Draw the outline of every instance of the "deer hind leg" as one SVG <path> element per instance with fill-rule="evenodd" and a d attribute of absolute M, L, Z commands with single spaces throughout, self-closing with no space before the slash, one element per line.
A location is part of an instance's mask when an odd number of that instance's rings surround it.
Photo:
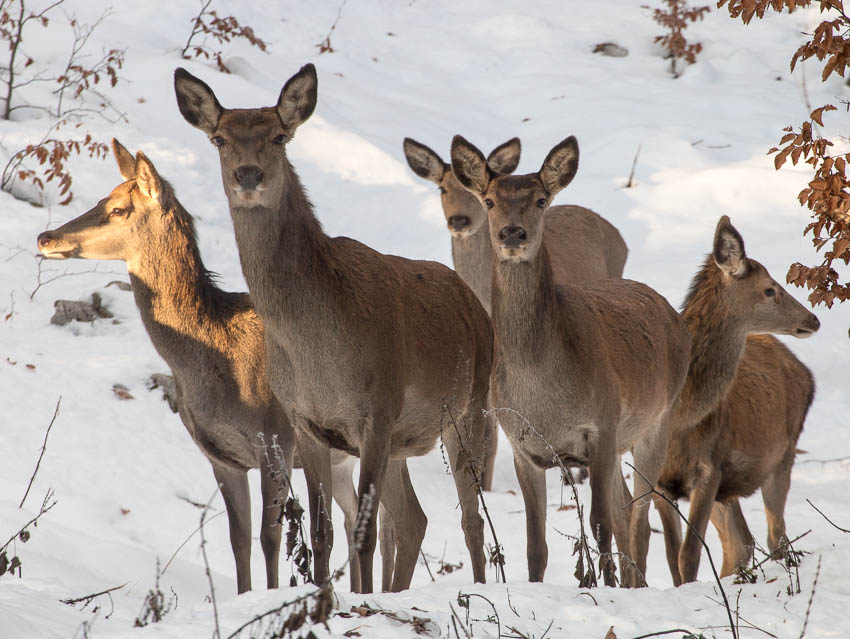
<path fill-rule="evenodd" d="M 360 592 L 360 577 L 359 558 L 356 550 L 355 531 L 358 501 L 352 477 L 353 469 L 356 462 L 355 457 L 347 456 L 344 460 L 332 466 L 333 497 L 344 514 L 344 524 L 348 546 L 350 585 L 351 592 Z"/>
<path fill-rule="evenodd" d="M 615 467 L 612 487 L 613 493 L 613 516 L 614 536 L 617 546 L 621 578 L 621 585 L 626 586 L 632 585 L 628 581 L 631 571 L 632 558 L 630 536 L 630 530 L 632 515 L 632 495 L 626 483 L 618 463 Z"/>
<path fill-rule="evenodd" d="M 682 543 L 681 518 L 677 507 L 658 495 L 654 495 L 654 504 L 661 518 L 664 534 L 666 557 L 674 586 L 680 586 L 682 582 L 678 560 Z"/>
<path fill-rule="evenodd" d="M 407 589 L 411 581 L 427 526 L 427 518 L 423 512 L 413 489 L 405 459 L 389 461 L 385 478 L 385 488 L 383 493 L 382 506 L 389 514 L 389 518 L 382 516 L 382 527 L 388 518 L 396 534 L 397 546 L 393 544 L 387 551 L 391 553 L 395 551 L 394 570 L 390 571 L 391 582 L 388 589 L 386 573 L 383 582 L 384 588 L 396 592 Z M 382 531 L 382 551 L 383 549 L 383 529 Z"/>
<path fill-rule="evenodd" d="M 739 567 L 746 567 L 752 552 L 753 544 L 753 539 L 740 507 L 739 499 L 732 499 L 726 502 L 715 502 L 711 515 L 711 521 L 717 531 L 720 538 L 723 552 L 723 560 L 720 574 L 721 578 L 734 574 Z"/>
<path fill-rule="evenodd" d="M 333 526 L 330 514 L 330 503 L 333 493 L 333 485 L 329 446 L 316 441 L 309 433 L 306 419 L 298 416 L 295 420 L 298 450 L 302 463 L 308 490 L 308 504 L 310 516 L 310 534 L 313 557 L 315 583 L 320 584 L 326 583 L 330 576 L 330 555 L 333 544 Z"/>
<path fill-rule="evenodd" d="M 616 586 L 615 568 L 612 553 L 613 515 L 612 502 L 613 504 L 615 470 L 619 472 L 615 438 L 607 438 L 612 441 L 606 441 L 606 437 L 600 437 L 590 461 L 590 477 L 591 497 L 590 524 L 600 555 L 600 571 L 606 586 Z"/>
<path fill-rule="evenodd" d="M 272 474 L 276 470 L 265 467 L 260 467 L 262 500 L 263 506 L 260 536 L 261 545 L 264 555 L 266 567 L 267 588 L 279 588 L 279 561 L 281 534 L 282 506 L 287 499 L 288 485 L 287 478 Z"/>
<path fill-rule="evenodd" d="M 524 501 L 526 518 L 527 544 L 527 558 L 529 581 L 542 583 L 548 560 L 548 549 L 546 541 L 546 484 L 545 471 L 535 465 L 524 457 L 515 448 L 514 457 L 514 465 Z"/>
<path fill-rule="evenodd" d="M 785 526 L 784 511 L 787 495 L 790 487 L 791 473 L 793 458 L 783 460 L 783 464 L 772 473 L 765 481 L 761 487 L 768 528 L 768 548 L 774 557 L 783 557 L 787 555 L 789 549 Z"/>
<path fill-rule="evenodd" d="M 213 463 L 213 470 L 216 480 L 219 485 L 228 517 L 231 545 L 235 560 L 237 577 L 237 589 L 240 594 L 251 589 L 250 553 L 251 549 L 251 524 L 250 497 L 247 472 L 227 468 L 219 464 Z"/>
<path fill-rule="evenodd" d="M 462 527 L 473 570 L 474 582 L 484 583 L 486 579 L 485 569 L 486 563 L 484 552 L 484 522 L 478 511 L 478 487 L 476 483 L 476 476 L 480 480 L 480 462 L 474 458 L 475 451 L 481 450 L 485 426 L 482 411 L 472 408 L 467 415 L 451 416 L 448 424 L 443 424 L 442 431 L 444 443 L 449 460 L 462 512 Z M 475 476 L 471 470 L 471 464 L 475 469 Z"/>
<path fill-rule="evenodd" d="M 382 563 L 382 592 L 388 592 L 392 591 L 396 559 L 396 540 L 395 529 L 393 519 L 389 512 L 382 501 L 379 511 L 380 524 L 379 529 L 379 540 Z M 386 502 L 387 493 L 385 491 L 384 498 Z"/>
<path fill-rule="evenodd" d="M 709 469 L 707 475 L 698 482 L 690 497 L 691 503 L 688 518 L 689 526 L 679 553 L 679 570 L 683 583 L 689 583 L 697 579 L 702 547 L 702 540 L 704 540 L 708 522 L 715 503 L 715 499 L 720 482 L 720 473 L 713 469 Z"/>
<path fill-rule="evenodd" d="M 486 427 L 484 439 L 483 454 L 483 469 L 482 473 L 481 486 L 484 491 L 491 491 L 495 465 L 498 443 L 498 423 L 495 414 L 491 412 L 485 416 L 485 423 Z"/>

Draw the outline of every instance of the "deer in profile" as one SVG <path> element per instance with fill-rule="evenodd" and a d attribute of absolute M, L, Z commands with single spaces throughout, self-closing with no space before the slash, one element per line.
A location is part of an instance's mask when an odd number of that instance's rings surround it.
<path fill-rule="evenodd" d="M 186 121 L 204 132 L 219 152 L 224 189 L 228 199 L 243 272 L 258 313 L 264 321 L 270 387 L 292 418 L 307 477 L 316 578 L 322 580 L 329 576 L 328 552 L 333 533 L 322 499 L 331 484 L 330 451 L 337 448 L 360 458 L 358 519 L 364 523 L 359 555 L 362 592 L 373 591 L 372 562 L 376 540 L 375 505 L 384 493 L 388 462 L 427 453 L 441 435 L 460 501 L 463 528 L 476 582 L 484 582 L 483 521 L 478 512 L 477 493 L 472 473 L 466 472 L 468 458 L 482 451 L 485 428 L 483 410 L 486 405 L 492 357 L 492 330 L 485 310 L 454 271 L 437 263 L 381 254 L 352 239 L 325 235 L 286 152 L 286 143 L 314 110 L 317 98 L 316 68 L 309 63 L 285 83 L 275 107 L 224 109 L 208 85 L 181 68 L 174 73 L 178 106 Z M 387 508 L 395 525 L 397 549 L 392 588 L 398 590 L 410 582 L 427 522 L 409 481 L 393 482 L 402 492 Z"/>
<path fill-rule="evenodd" d="M 671 440 L 658 486 L 673 500 L 690 497 L 689 529 L 682 544 L 679 516 L 667 501 L 656 500 L 664 526 L 668 562 L 675 585 L 697 579 L 702 542 L 709 519 L 716 524 L 724 549 L 723 573 L 728 574 L 747 560 L 746 547 L 753 544 L 737 499 L 762 487 L 768 518 L 770 551 L 780 551 L 785 536 L 783 512 L 798 438 L 815 389 L 810 371 L 774 337 L 756 334 L 777 333 L 806 339 L 819 329 L 819 320 L 774 280 L 762 264 L 746 256 L 743 239 L 725 215 L 716 226 L 713 250 L 692 282 L 681 312 L 692 336 L 691 360 L 685 385 L 669 417 Z"/>
<path fill-rule="evenodd" d="M 280 501 L 285 499 L 289 469 L 293 467 L 294 434 L 288 418 L 268 386 L 264 353 L 263 326 L 247 294 L 221 291 L 203 263 L 197 245 L 193 219 L 177 199 L 171 185 L 159 176 L 153 164 L 141 151 L 135 157 L 115 139 L 111 145 L 124 181 L 89 211 L 57 229 L 40 233 L 36 242 L 43 256 L 54 259 L 76 258 L 126 261 L 137 308 L 153 345 L 172 370 L 176 384 L 179 415 L 194 441 L 209 459 L 226 505 L 239 594 L 250 589 L 251 512 L 247 470 L 260 467 L 263 507 L 260 540 L 265 559 L 268 588 L 279 587 Z M 351 477 L 354 459 L 340 453 L 333 458 L 334 497 L 343 509 L 350 542 L 353 538 L 357 501 Z M 260 434 L 268 446 L 277 443 L 282 461 L 261 446 Z M 352 590 L 360 588 L 352 569 Z M 271 470 L 284 473 L 284 479 L 272 477 Z M 269 453 L 275 468 L 270 468 L 265 453 Z"/>
<path fill-rule="evenodd" d="M 410 138 L 404 138 L 403 149 L 409 166 L 417 175 L 437 185 L 451 240 L 453 263 L 456 271 L 473 291 L 489 314 L 491 310 L 491 298 L 493 247 L 490 239 L 487 212 L 475 196 L 460 184 L 447 163 L 432 149 Z M 544 238 L 556 283 L 569 283 L 622 276 L 628 249 L 618 230 L 606 220 L 591 210 L 580 206 L 562 205 L 549 207 L 546 213 Z M 508 175 L 516 170 L 522 152 L 519 138 L 513 138 L 493 149 L 487 157 L 487 163 L 493 174 Z M 497 440 L 496 422 L 493 418 L 487 440 L 490 444 L 485 455 L 485 489 L 490 490 Z"/>
<path fill-rule="evenodd" d="M 492 274 L 492 314 L 495 342 L 491 387 L 493 407 L 514 450 L 514 462 L 526 509 L 528 570 L 530 581 L 542 581 L 548 557 L 545 535 L 546 509 L 546 470 L 559 464 L 589 466 L 591 493 L 590 525 L 598 543 L 605 584 L 614 585 L 611 538 L 614 533 L 620 553 L 635 560 L 642 576 L 649 536 L 648 503 L 637 501 L 630 507 L 618 455 L 633 448 L 636 465 L 653 487 L 660 473 L 667 441 L 664 423 L 687 374 L 691 340 L 683 320 L 662 296 L 643 284 L 617 278 L 570 284 L 557 282 L 545 238 L 545 216 L 554 196 L 571 182 L 578 168 L 579 149 L 575 137 L 566 138 L 548 153 L 538 173 L 515 176 L 494 174 L 479 150 L 461 136 L 455 136 L 451 147 L 452 170 L 459 183 L 475 195 L 488 213 L 490 241 L 493 247 Z M 636 584 L 637 577 L 629 570 L 622 581 Z M 635 492 L 639 493 L 642 479 L 635 476 Z"/>

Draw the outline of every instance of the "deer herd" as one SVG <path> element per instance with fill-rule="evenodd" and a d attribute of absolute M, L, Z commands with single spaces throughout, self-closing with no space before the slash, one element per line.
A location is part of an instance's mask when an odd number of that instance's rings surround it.
<path fill-rule="evenodd" d="M 675 585 L 697 579 L 702 542 L 709 519 L 717 529 L 723 548 L 722 576 L 747 563 L 754 544 L 738 500 L 761 488 L 767 517 L 769 550 L 779 557 L 788 551 L 783 514 L 797 442 L 815 390 L 811 372 L 773 334 L 809 337 L 820 323 L 745 252 L 743 238 L 724 215 L 717 224 L 711 252 L 697 271 L 680 313 L 650 287 L 621 277 L 629 250 L 617 229 L 597 213 L 579 206 L 552 206 L 552 199 L 573 180 L 578 169 L 579 145 L 572 135 L 553 147 L 536 173 L 516 175 L 521 143 L 515 137 L 485 156 L 461 135 L 452 140 L 449 164 L 424 144 L 405 138 L 403 152 L 415 174 L 438 185 L 451 239 L 455 272 L 441 264 L 382 254 L 350 238 L 326 236 L 286 151 L 286 144 L 316 108 L 317 70 L 309 63 L 285 83 L 275 107 L 224 109 L 209 86 L 181 68 L 173 76 L 179 111 L 216 146 L 248 295 L 218 289 L 199 254 L 193 219 L 142 151 L 134 156 L 115 139 L 112 146 L 123 182 L 88 212 L 36 240 L 44 257 L 126 261 L 138 312 L 153 344 L 174 374 L 180 418 L 212 466 L 226 506 L 239 593 L 250 589 L 251 514 L 247 470 L 260 467 L 263 505 L 260 537 L 269 588 L 277 588 L 282 495 L 293 467 L 303 467 L 307 486 L 314 579 L 327 582 L 333 535 L 330 499 L 344 510 L 352 592 L 373 592 L 373 554 L 380 537 L 383 590 L 408 589 L 428 522 L 409 477 L 406 458 L 427 454 L 440 440 L 457 489 L 463 531 L 475 582 L 485 582 L 484 522 L 478 510 L 479 489 L 490 490 L 499 426 L 511 444 L 526 515 L 528 578 L 542 582 L 547 565 L 545 472 L 548 468 L 587 466 L 591 492 L 589 520 L 606 586 L 616 584 L 614 537 L 622 586 L 643 587 L 650 539 L 649 506 L 653 502 L 661 515 L 669 567 Z M 620 461 L 625 452 L 634 455 L 631 491 Z M 685 535 L 674 501 L 690 499 Z M 351 481 L 355 458 L 361 460 L 357 486 Z M 271 444 L 282 472 L 268 462 Z"/>

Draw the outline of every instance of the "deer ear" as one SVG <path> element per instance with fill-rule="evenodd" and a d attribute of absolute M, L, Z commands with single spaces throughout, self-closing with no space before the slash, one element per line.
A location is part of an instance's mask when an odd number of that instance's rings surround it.
<path fill-rule="evenodd" d="M 136 183 L 143 195 L 150 199 L 161 202 L 162 188 L 162 181 L 155 168 L 148 158 L 140 151 L 136 155 L 135 165 Z"/>
<path fill-rule="evenodd" d="M 729 216 L 723 215 L 717 225 L 714 240 L 713 255 L 716 265 L 729 277 L 739 277 L 747 272 L 749 264 L 745 251 L 744 242 L 740 234 L 732 225 Z"/>
<path fill-rule="evenodd" d="M 460 135 L 456 135 L 453 139 L 451 147 L 451 164 L 454 175 L 465 188 L 477 195 L 483 195 L 486 191 L 492 176 L 483 154 L 473 145 Z"/>
<path fill-rule="evenodd" d="M 487 158 L 487 162 L 491 170 L 496 173 L 502 175 L 509 175 L 515 171 L 519 163 L 521 151 L 521 143 L 519 139 L 515 137 L 493 149 Z"/>
<path fill-rule="evenodd" d="M 135 160 L 133 156 L 117 139 L 112 138 L 112 149 L 121 175 L 126 182 L 136 177 L 135 170 Z"/>
<path fill-rule="evenodd" d="M 439 184 L 445 172 L 448 167 L 434 151 L 428 147 L 410 138 L 405 138 L 403 142 L 403 148 L 405 156 L 410 167 L 418 176 L 433 182 Z"/>
<path fill-rule="evenodd" d="M 292 132 L 301 124 L 309 118 L 314 111 L 317 101 L 317 74 L 314 64 L 307 63 L 287 81 L 281 91 L 277 105 L 277 112 L 285 128 Z"/>
<path fill-rule="evenodd" d="M 549 153 L 543 163 L 538 175 L 542 182 L 544 187 L 550 195 L 554 195 L 567 186 L 572 180 L 577 172 L 579 156 L 578 142 L 574 136 L 570 136 L 554 147 Z"/>
<path fill-rule="evenodd" d="M 176 68 L 174 75 L 174 85 L 179 109 L 185 120 L 190 124 L 210 135 L 215 129 L 223 109 L 212 91 L 208 85 L 182 68 Z"/>

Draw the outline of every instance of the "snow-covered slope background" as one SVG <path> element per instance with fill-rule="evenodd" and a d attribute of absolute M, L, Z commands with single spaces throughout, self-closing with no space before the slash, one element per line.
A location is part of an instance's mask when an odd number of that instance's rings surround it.
<path fill-rule="evenodd" d="M 215 150 L 200 132 L 185 124 L 176 107 L 171 74 L 180 64 L 210 84 L 226 107 L 273 105 L 284 81 L 308 61 L 319 68 L 319 99 L 316 111 L 287 148 L 328 234 L 351 236 L 385 252 L 452 263 L 437 191 L 409 171 L 400 147 L 407 135 L 447 156 L 451 137 L 459 132 L 485 151 L 515 135 L 524 143 L 519 172 L 536 171 L 549 148 L 568 135 L 577 135 L 581 149 L 580 173 L 557 201 L 589 206 L 618 226 L 631 249 L 625 276 L 650 284 L 678 307 L 722 214 L 729 214 L 755 257 L 781 282 L 791 261 L 815 263 L 818 259 L 801 230 L 809 218 L 794 200 L 808 178 L 805 169 L 775 170 L 767 152 L 786 125 L 800 123 L 808 113 L 801 80 L 806 74 L 812 106 L 848 96 L 839 80 L 822 85 L 814 64 L 789 75 L 788 60 L 806 32 L 821 19 L 813 9 L 742 25 L 716 10 L 686 33 L 705 46 L 696 63 L 674 81 L 652 40 L 661 30 L 636 0 L 542 1 L 350 0 L 330 38 L 334 51 L 320 55 L 318 46 L 337 17 L 338 2 L 216 1 L 212 7 L 249 25 L 269 44 L 267 54 L 237 42 L 222 49 L 233 75 L 221 74 L 209 63 L 179 59 L 197 3 L 143 1 L 116 5 L 90 38 L 89 51 L 127 47 L 120 83 L 107 93 L 128 122 L 87 121 L 86 127 L 97 139 L 117 138 L 132 151 L 143 149 L 196 218 L 202 256 L 227 290 L 244 290 Z M 151 373 L 168 371 L 148 341 L 130 294 L 106 283 L 127 277 L 123 263 L 69 262 L 44 262 L 42 280 L 69 273 L 38 288 L 35 236 L 86 211 L 121 181 L 112 158 L 72 160 L 74 201 L 39 209 L 0 192 L 0 316 L 0 542 L 34 515 L 48 487 L 59 502 L 14 549 L 23 561 L 22 576 L 0 576 L 0 637 L 208 637 L 215 628 L 198 535 L 185 544 L 159 582 L 179 603 L 159 625 L 132 628 L 157 571 L 198 525 L 200 512 L 181 497 L 204 503 L 216 488 L 209 465 L 158 392 L 145 388 Z M 620 639 L 678 627 L 723 638 L 726 616 L 704 555 L 700 582 L 673 590 L 659 533 L 652 536 L 647 589 L 580 591 L 575 582 L 571 535 L 578 531 L 575 510 L 559 510 L 562 500 L 557 474 L 549 476 L 549 564 L 545 585 L 526 583 L 524 515 L 507 441 L 501 440 L 493 492 L 485 497 L 506 554 L 508 583 L 473 587 L 454 489 L 438 451 L 410 461 L 413 482 L 430 522 L 423 548 L 434 572 L 442 559 L 465 567 L 432 580 L 421 564 L 407 593 L 363 596 L 347 593 L 347 576 L 337 585 L 340 612 L 364 602 L 406 616 L 428 617 L 432 636 L 455 636 L 449 619 L 459 593 L 481 593 L 497 608 L 503 636 L 603 638 L 611 625 Z M 807 498 L 845 527 L 849 525 L 850 425 L 846 385 L 850 307 L 817 310 L 824 327 L 809 341 L 784 340 L 815 373 L 819 390 L 802 436 L 786 512 L 790 536 L 812 531 L 796 544 L 807 552 L 799 571 L 802 593 L 789 597 L 785 571 L 769 562 L 755 585 L 723 584 L 739 609 L 741 637 L 799 637 L 819 557 L 823 556 L 806 637 L 845 637 L 850 631 L 850 538 L 833 528 L 805 502 Z M 252 558 L 255 592 L 238 597 L 225 515 L 207 524 L 207 545 L 224 637 L 253 615 L 305 590 L 265 591 L 262 555 L 256 538 Z M 37 63 L 56 72 L 64 66 L 73 37 L 59 17 L 46 28 L 31 26 L 24 42 Z M 335 616 L 315 636 L 414 636 L 413 627 L 381 615 L 362 618 Z M 1 159 L 42 136 L 52 121 L 45 114 L 25 109 L 0 125 Z M 96 290 L 116 317 L 58 327 L 50 324 L 54 299 L 86 299 Z M 34 486 L 23 508 L 18 509 L 60 394 L 63 398 Z M 757 494 L 742 503 L 751 528 L 763 545 L 767 534 L 761 499 Z M 60 8 L 91 24 L 109 5 L 70 0 Z M 123 584 L 127 585 L 83 611 L 59 602 Z M 594 45 L 611 39 L 630 50 L 624 59 L 592 54 Z M 47 88 L 32 84 L 20 96 L 35 104 L 52 101 Z M 472 622 L 473 637 L 496 637 L 496 623 Z M 493 611 L 480 599 L 472 599 L 472 618 L 485 619 Z M 341 566 L 347 552 L 339 534 L 332 564 Z M 135 399 L 120 401 L 112 385 L 124 384 Z M 634 188 L 624 189 L 638 145 Z M 711 528 L 708 541 L 719 561 L 719 543 Z M 254 499 L 254 531 L 259 526 L 260 500 Z M 302 476 L 296 474 L 296 492 L 307 495 Z M 252 492 L 259 496 L 259 477 L 252 471 Z M 212 515 L 224 509 L 218 497 Z"/>

